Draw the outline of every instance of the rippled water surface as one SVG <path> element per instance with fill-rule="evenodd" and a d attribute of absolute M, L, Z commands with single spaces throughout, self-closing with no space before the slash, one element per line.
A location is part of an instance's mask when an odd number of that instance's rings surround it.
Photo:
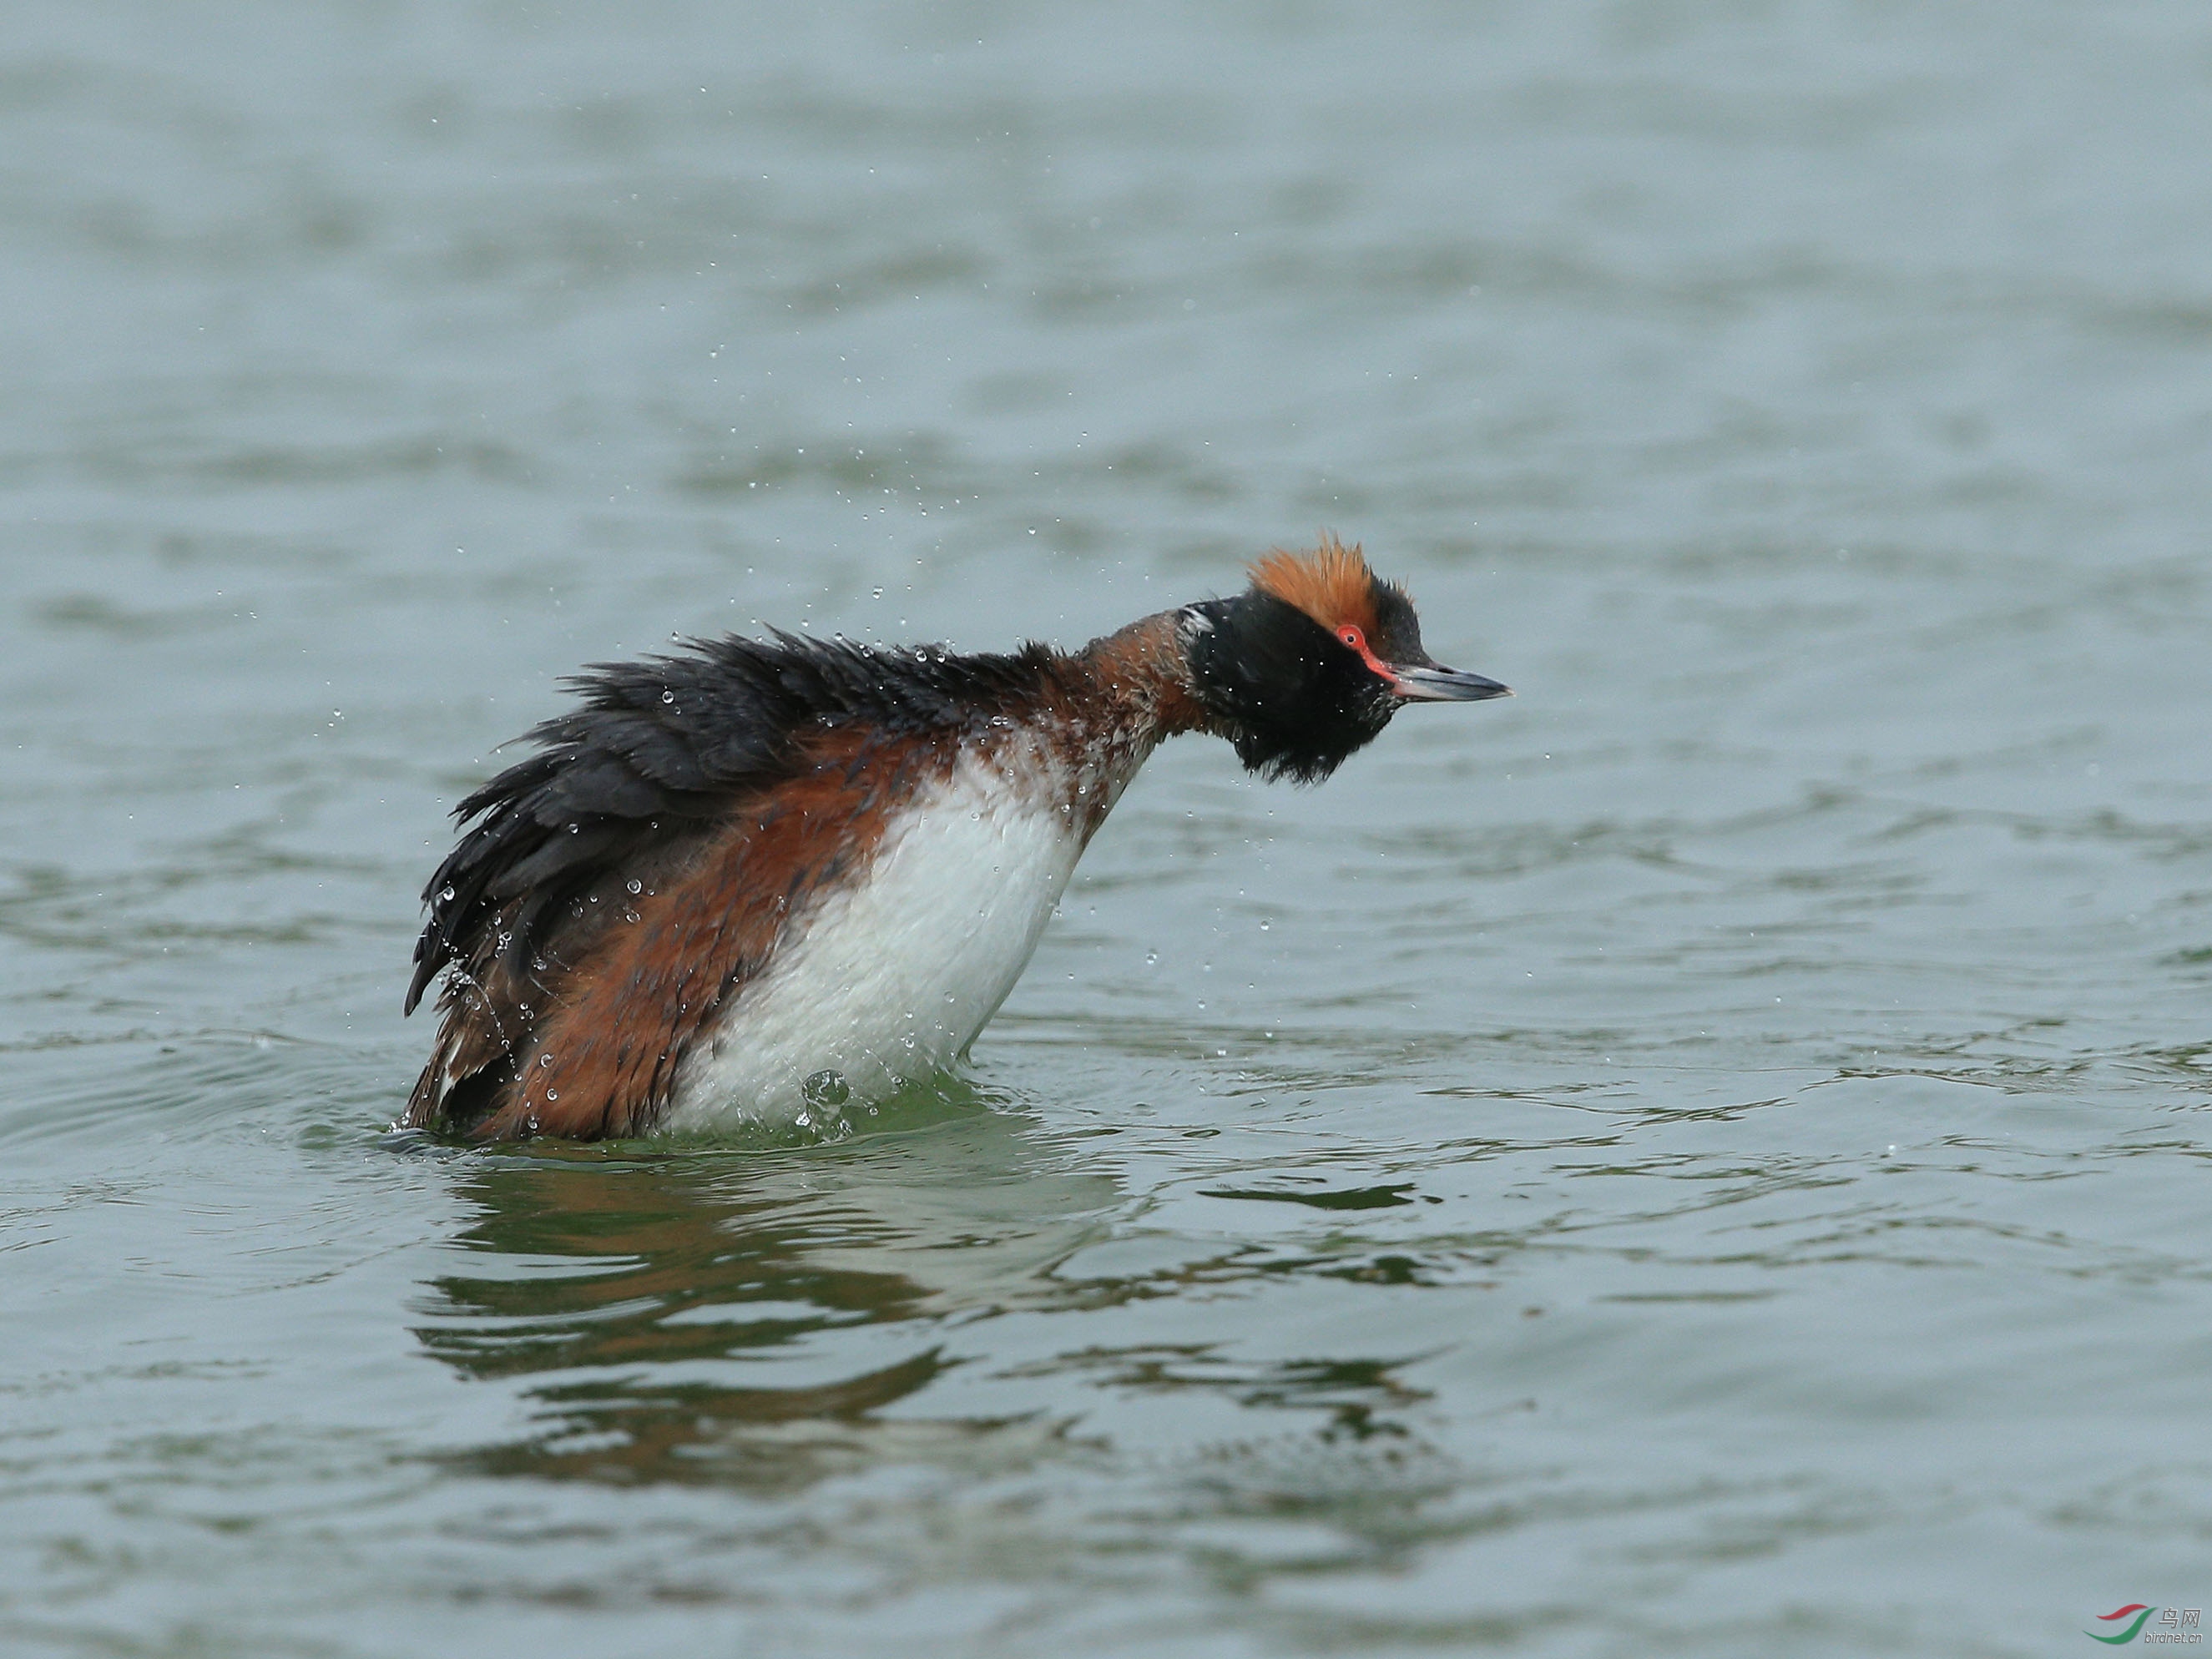
<path fill-rule="evenodd" d="M 31 1655 L 1415 1654 L 2079 1653 L 2113 1607 L 2200 1607 L 2212 1594 L 2212 20 L 2185 5 L 1619 4 L 837 7 L 16 6 L 0 65 L 0 1647 Z M 387 1134 L 430 1035 L 398 1015 L 421 882 L 448 841 L 445 814 L 578 665 L 755 622 L 981 647 L 1085 636 L 1238 582 L 1245 557 L 1328 526 L 1413 586 L 1436 654 L 1514 683 L 1513 702 L 1413 712 L 1322 790 L 1261 787 L 1200 739 L 1164 750 L 1115 813 L 965 1082 L 832 1146 L 453 1148 Z"/>

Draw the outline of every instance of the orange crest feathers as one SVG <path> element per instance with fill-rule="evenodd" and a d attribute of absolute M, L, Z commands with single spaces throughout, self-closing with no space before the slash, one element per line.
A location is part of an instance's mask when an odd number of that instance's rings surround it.
<path fill-rule="evenodd" d="M 1365 635 L 1373 636 L 1379 631 L 1375 594 L 1379 581 L 1367 565 L 1359 544 L 1346 547 L 1334 535 L 1324 532 L 1316 549 L 1309 554 L 1275 550 L 1254 562 L 1249 571 L 1254 586 L 1297 607 L 1332 633 L 1348 624 L 1358 627 Z"/>

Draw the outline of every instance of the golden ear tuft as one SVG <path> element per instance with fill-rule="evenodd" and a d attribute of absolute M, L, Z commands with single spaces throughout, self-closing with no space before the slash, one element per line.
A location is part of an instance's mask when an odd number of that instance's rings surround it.
<path fill-rule="evenodd" d="M 1377 628 L 1374 599 L 1375 579 L 1358 544 L 1346 547 L 1330 533 L 1323 532 L 1316 550 L 1304 554 L 1276 549 L 1254 562 L 1249 571 L 1254 587 L 1293 605 L 1333 633 L 1348 623 L 1371 635 Z"/>

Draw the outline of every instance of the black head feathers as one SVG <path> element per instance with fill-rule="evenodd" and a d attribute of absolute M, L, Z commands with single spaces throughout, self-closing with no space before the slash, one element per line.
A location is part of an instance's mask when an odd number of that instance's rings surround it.
<path fill-rule="evenodd" d="M 1229 739 L 1244 766 L 1266 778 L 1320 782 L 1387 726 L 1398 702 L 1387 683 L 1370 670 L 1359 655 L 1295 605 L 1256 587 L 1234 599 L 1206 602 L 1184 608 L 1182 635 L 1195 695 L 1219 734 Z"/>
<path fill-rule="evenodd" d="M 1470 701 L 1507 694 L 1507 688 L 1480 676 L 1442 668 L 1424 651 L 1412 600 L 1401 587 L 1373 574 L 1358 550 L 1326 536 L 1311 554 L 1271 553 L 1252 566 L 1252 586 L 1243 596 L 1185 607 L 1181 635 L 1194 693 L 1214 730 L 1230 740 L 1247 768 L 1270 778 L 1318 782 L 1383 730 L 1398 707 L 1409 701 Z"/>

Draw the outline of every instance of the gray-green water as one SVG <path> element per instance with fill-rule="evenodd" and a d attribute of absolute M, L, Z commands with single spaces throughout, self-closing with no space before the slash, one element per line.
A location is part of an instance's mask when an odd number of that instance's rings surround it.
<path fill-rule="evenodd" d="M 0 1647 L 34 1655 L 1398 1654 L 2084 1654 L 2100 1613 L 2212 1598 L 2212 17 L 2179 5 L 1533 4 L 1450 7 L 15 6 L 0 65 Z M 1437 654 L 1514 683 L 1515 702 L 1413 713 L 1321 792 L 1263 788 L 1194 739 L 1162 753 L 1102 834 L 1024 982 L 978 1048 L 971 1097 L 833 1147 L 454 1152 L 386 1137 L 429 1034 L 397 1017 L 420 882 L 447 841 L 442 815 L 579 664 L 758 620 L 991 648 L 1031 633 L 1070 641 L 1237 582 L 1243 557 L 1328 525 L 1413 586 Z"/>

